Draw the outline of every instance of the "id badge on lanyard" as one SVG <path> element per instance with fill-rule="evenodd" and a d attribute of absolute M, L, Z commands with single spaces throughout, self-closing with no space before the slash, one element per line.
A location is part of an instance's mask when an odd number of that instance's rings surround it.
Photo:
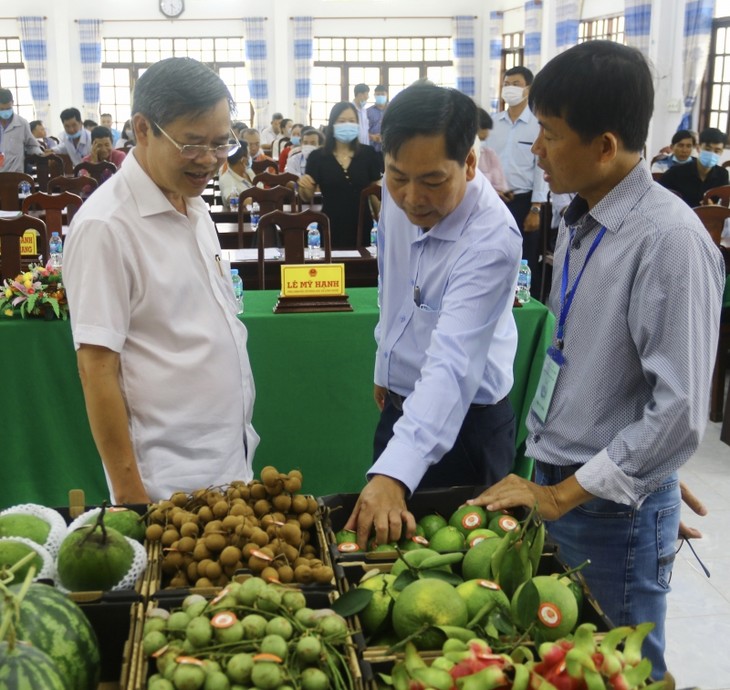
<path fill-rule="evenodd" d="M 568 291 L 570 251 L 576 229 L 571 229 L 570 241 L 567 246 L 562 275 L 560 301 L 561 307 L 556 334 L 557 345 L 549 347 L 546 354 L 536 392 L 531 407 L 542 423 L 546 420 L 561 367 L 565 364 L 565 358 L 563 352 L 566 322 L 568 313 L 579 284 L 586 267 L 595 250 L 605 235 L 607 227 L 603 226 L 594 240 L 586 256 L 584 263 L 573 284 L 572 288 Z"/>

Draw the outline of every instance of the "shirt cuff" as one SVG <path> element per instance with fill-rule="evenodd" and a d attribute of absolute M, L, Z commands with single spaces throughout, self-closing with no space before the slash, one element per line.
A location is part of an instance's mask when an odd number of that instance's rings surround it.
<path fill-rule="evenodd" d="M 126 337 L 103 327 L 78 325 L 73 330 L 73 337 L 75 349 L 79 349 L 81 344 L 100 346 L 105 347 L 117 353 L 121 353 Z"/>
<path fill-rule="evenodd" d="M 643 502 L 643 496 L 639 496 L 635 479 L 625 474 L 611 459 L 606 448 L 595 455 L 574 474 L 582 488 L 595 496 L 618 503 L 625 504 L 637 507 Z"/>
<path fill-rule="evenodd" d="M 428 468 L 426 461 L 416 453 L 413 449 L 394 438 L 392 438 L 378 460 L 373 464 L 367 474 L 368 481 L 374 475 L 384 475 L 399 480 L 408 488 L 408 497 L 416 490 Z"/>

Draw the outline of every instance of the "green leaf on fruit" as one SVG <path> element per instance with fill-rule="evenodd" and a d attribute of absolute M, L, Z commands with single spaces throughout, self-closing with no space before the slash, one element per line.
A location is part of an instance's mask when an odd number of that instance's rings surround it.
<path fill-rule="evenodd" d="M 392 587 L 394 591 L 401 591 L 410 584 L 414 582 L 418 579 L 418 575 L 410 570 L 405 570 L 397 576 L 396 580 L 393 583 Z"/>
<path fill-rule="evenodd" d="M 507 635 L 514 633 L 514 624 L 508 612 L 503 611 L 501 608 L 490 614 L 489 618 L 488 629 L 493 626 L 497 633 Z M 492 635 L 497 638 L 498 634 Z"/>
<path fill-rule="evenodd" d="M 463 579 L 457 574 L 440 570 L 424 570 L 419 573 L 420 578 L 425 579 L 436 579 L 441 580 L 455 586 L 463 583 Z"/>
<path fill-rule="evenodd" d="M 457 639 L 467 643 L 474 638 L 474 631 L 470 629 L 457 626 L 452 626 L 445 625 L 441 626 L 435 626 L 435 628 L 441 631 L 446 635 L 448 639 Z"/>
<path fill-rule="evenodd" d="M 536 619 L 538 609 L 540 605 L 540 595 L 533 581 L 531 579 L 526 582 L 519 595 L 516 608 L 516 621 L 522 628 L 526 628 Z"/>
<path fill-rule="evenodd" d="M 335 600 L 331 607 L 339 616 L 347 617 L 363 611 L 371 601 L 374 594 L 372 590 L 353 588 Z"/>

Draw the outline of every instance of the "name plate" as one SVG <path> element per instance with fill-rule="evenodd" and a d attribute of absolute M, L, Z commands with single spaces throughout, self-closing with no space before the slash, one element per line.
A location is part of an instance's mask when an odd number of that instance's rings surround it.
<path fill-rule="evenodd" d="M 345 278 L 344 264 L 324 263 L 326 264 L 282 264 L 281 269 L 281 294 L 285 297 L 307 297 L 340 296 L 345 294 Z"/>
<path fill-rule="evenodd" d="M 28 229 L 24 233 L 20 240 L 20 254 L 23 256 L 30 256 L 38 254 L 37 243 L 38 234 L 36 230 L 32 229 Z"/>

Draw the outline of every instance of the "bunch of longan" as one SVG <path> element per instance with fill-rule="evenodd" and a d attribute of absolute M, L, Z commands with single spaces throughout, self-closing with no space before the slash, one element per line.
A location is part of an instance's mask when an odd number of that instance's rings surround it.
<path fill-rule="evenodd" d="M 227 486 L 195 490 L 192 494 L 179 492 L 151 507 L 146 535 L 149 542 L 161 542 L 163 556 L 162 561 L 163 585 L 170 587 L 214 587 L 226 585 L 236 571 L 247 569 L 269 581 L 330 584 L 334 572 L 317 557 L 317 548 L 312 538 L 318 506 L 315 498 L 297 493 L 302 487 L 302 473 L 295 469 L 286 474 L 269 465 L 261 470 L 261 479 L 247 483 L 236 481 Z"/>

